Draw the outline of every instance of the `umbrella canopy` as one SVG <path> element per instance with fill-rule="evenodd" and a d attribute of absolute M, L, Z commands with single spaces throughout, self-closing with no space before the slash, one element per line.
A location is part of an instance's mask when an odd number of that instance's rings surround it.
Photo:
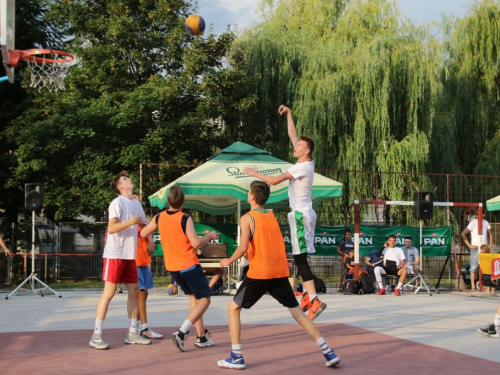
<path fill-rule="evenodd" d="M 167 206 L 167 194 L 172 185 L 177 184 L 182 188 L 186 197 L 184 208 L 197 210 L 216 215 L 225 215 L 238 212 L 238 203 L 241 203 L 241 209 L 250 208 L 246 201 L 250 183 L 256 179 L 243 173 L 244 167 L 250 167 L 263 174 L 278 175 L 287 171 L 293 165 L 274 157 L 267 151 L 252 146 L 242 142 L 236 142 L 209 159 L 205 163 L 182 176 L 158 191 L 149 197 L 151 205 L 162 209 Z M 312 189 L 313 207 L 318 206 L 323 200 L 342 196 L 342 184 L 315 173 Z M 271 187 L 271 193 L 266 208 L 288 208 L 288 180 Z"/>
<path fill-rule="evenodd" d="M 490 211 L 493 211 L 500 210 L 500 195 L 496 197 L 491 199 L 486 202 L 487 209 Z"/>

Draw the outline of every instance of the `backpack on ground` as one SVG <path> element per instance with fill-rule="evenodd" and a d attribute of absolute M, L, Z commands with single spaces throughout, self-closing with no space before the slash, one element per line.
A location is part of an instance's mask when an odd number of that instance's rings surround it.
<path fill-rule="evenodd" d="M 361 274 L 360 279 L 359 294 L 370 294 L 375 293 L 375 289 L 369 275 L 365 274 Z"/>
<path fill-rule="evenodd" d="M 347 279 L 342 282 L 341 291 L 344 294 L 358 294 L 359 289 L 357 280 L 353 279 Z"/>
<path fill-rule="evenodd" d="M 321 279 L 314 275 L 313 275 L 316 292 L 317 293 L 326 293 L 326 286 L 325 282 Z"/>

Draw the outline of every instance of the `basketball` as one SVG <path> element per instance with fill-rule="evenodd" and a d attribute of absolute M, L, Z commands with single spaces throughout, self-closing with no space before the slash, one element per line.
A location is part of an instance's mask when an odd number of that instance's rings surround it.
<path fill-rule="evenodd" d="M 171 295 L 177 294 L 177 286 L 173 285 L 174 284 L 169 284 L 167 287 L 167 292 L 170 296 Z"/>
<path fill-rule="evenodd" d="M 197 36 L 202 35 L 205 29 L 205 22 L 203 18 L 201 16 L 197 15 L 191 15 L 185 19 L 185 27 L 188 33 L 192 35 Z"/>

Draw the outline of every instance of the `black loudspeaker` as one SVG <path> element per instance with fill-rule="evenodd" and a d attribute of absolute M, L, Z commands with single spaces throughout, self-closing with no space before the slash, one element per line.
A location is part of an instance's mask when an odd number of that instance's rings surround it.
<path fill-rule="evenodd" d="M 414 192 L 414 219 L 423 219 L 425 220 L 432 219 L 433 213 L 433 204 L 434 196 L 433 192 L 423 191 Z"/>
<path fill-rule="evenodd" d="M 228 245 L 225 243 L 221 243 L 217 244 L 206 244 L 206 245 L 202 247 L 202 257 L 205 258 L 227 258 L 228 256 Z"/>
<path fill-rule="evenodd" d="M 42 207 L 43 203 L 43 185 L 40 183 L 26 183 L 25 186 L 25 204 L 26 208 L 32 210 L 36 210 Z"/>

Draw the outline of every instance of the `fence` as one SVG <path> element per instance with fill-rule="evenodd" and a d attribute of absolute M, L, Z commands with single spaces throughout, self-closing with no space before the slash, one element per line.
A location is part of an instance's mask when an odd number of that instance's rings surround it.
<path fill-rule="evenodd" d="M 342 182 L 344 186 L 344 196 L 340 198 L 324 202 L 316 209 L 318 216 L 318 225 L 335 226 L 351 225 L 354 221 L 353 201 L 357 199 L 374 200 L 413 200 L 413 190 L 426 190 L 435 192 L 435 201 L 446 202 L 484 202 L 500 193 L 500 176 L 459 175 L 449 174 L 413 174 L 328 170 L 317 170 L 318 173 Z M 48 283 L 70 280 L 97 280 L 101 278 L 102 258 L 106 223 L 79 224 L 73 223 L 59 223 L 58 228 L 59 247 L 56 254 L 37 255 L 35 267 L 40 278 Z M 445 289 L 456 288 L 456 281 L 462 269 L 469 261 L 468 251 L 463 246 L 460 235 L 471 217 L 472 212 L 466 208 L 441 208 L 435 207 L 433 219 L 424 224 L 430 226 L 451 226 L 453 235 L 453 257 L 425 257 L 423 267 L 427 276 L 434 283 Z M 197 166 L 192 165 L 140 164 L 140 166 L 140 191 L 147 213 L 154 214 L 158 209 L 150 208 L 146 197 Z M 361 208 L 361 225 L 411 225 L 418 226 L 418 222 L 413 218 L 411 206 L 386 207 L 373 205 Z M 340 259 L 335 253 L 330 256 L 310 256 L 310 262 L 315 274 L 324 279 L 330 290 L 337 288 L 341 274 Z M 26 257 L 17 255 L 6 267 L 6 258 L 0 259 L 0 269 L 3 275 L 5 268 L 11 282 L 23 281 L 24 269 L 31 270 L 31 256 Z M 491 224 L 494 242 L 493 252 L 499 252 L 498 239 L 500 232 L 500 212 L 487 212 L 486 218 Z M 236 215 L 216 216 L 195 212 L 191 212 L 196 221 L 231 223 L 237 220 Z M 152 271 L 155 278 L 167 277 L 162 257 L 154 257 L 152 263 Z M 275 214 L 280 222 L 286 222 L 286 210 L 276 210 Z M 364 269 L 364 259 L 360 258 L 360 267 Z"/>

